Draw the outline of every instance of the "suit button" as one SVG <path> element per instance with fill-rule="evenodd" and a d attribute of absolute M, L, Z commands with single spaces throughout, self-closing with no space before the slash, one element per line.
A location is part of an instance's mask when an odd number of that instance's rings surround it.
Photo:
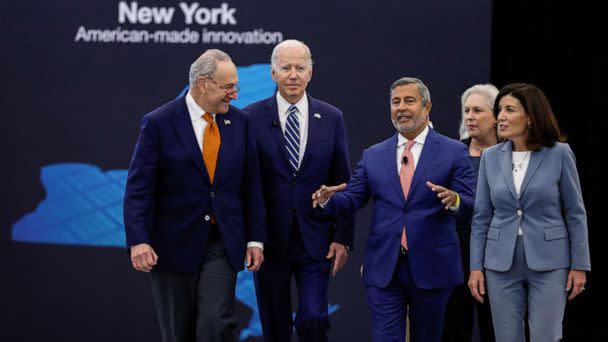
<path fill-rule="evenodd" d="M 204 218 L 205 221 L 209 221 L 211 217 L 209 216 L 211 215 L 205 215 Z"/>
<path fill-rule="evenodd" d="M 517 211 L 517 215 L 520 216 L 522 216 L 523 213 L 521 209 L 518 209 Z"/>
<path fill-rule="evenodd" d="M 215 194 L 212 190 L 210 193 L 210 197 L 213 198 L 215 197 Z"/>

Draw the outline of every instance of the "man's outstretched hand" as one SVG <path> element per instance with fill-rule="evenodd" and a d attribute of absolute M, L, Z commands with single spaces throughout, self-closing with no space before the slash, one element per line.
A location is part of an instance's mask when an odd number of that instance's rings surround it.
<path fill-rule="evenodd" d="M 334 186 L 329 186 L 323 185 L 316 191 L 312 194 L 313 208 L 316 208 L 318 205 L 326 203 L 336 192 L 343 191 L 347 187 L 346 183 L 344 183 Z"/>

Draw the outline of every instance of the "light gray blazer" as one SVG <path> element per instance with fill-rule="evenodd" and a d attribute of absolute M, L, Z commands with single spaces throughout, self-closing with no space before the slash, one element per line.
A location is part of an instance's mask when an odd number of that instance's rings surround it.
<path fill-rule="evenodd" d="M 567 143 L 558 143 L 552 147 L 545 147 L 531 153 L 529 164 L 522 184 L 519 199 L 516 193 L 512 175 L 512 142 L 506 141 L 485 150 L 481 158 L 472 226 L 470 248 L 470 270 L 481 270 L 506 271 L 511 268 L 518 228 L 522 226 L 525 254 L 528 268 L 537 271 L 545 271 L 565 268 L 583 270 L 591 270 L 586 215 L 574 155 Z"/>

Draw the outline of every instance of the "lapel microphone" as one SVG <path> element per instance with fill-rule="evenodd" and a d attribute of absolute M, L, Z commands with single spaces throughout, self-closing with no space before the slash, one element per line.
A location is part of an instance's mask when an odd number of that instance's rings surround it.
<path fill-rule="evenodd" d="M 407 156 L 403 156 L 402 160 L 402 164 L 405 165 L 408 163 L 408 159 Z"/>

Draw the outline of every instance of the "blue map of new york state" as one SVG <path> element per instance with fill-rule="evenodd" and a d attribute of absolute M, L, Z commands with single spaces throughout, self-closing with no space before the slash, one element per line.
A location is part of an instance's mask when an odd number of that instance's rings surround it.
<path fill-rule="evenodd" d="M 100 246 L 124 248 L 126 243 L 123 219 L 123 201 L 128 170 L 112 170 L 104 171 L 94 165 L 78 163 L 58 163 L 42 167 L 40 178 L 47 195 L 34 211 L 25 215 L 12 226 L 12 239 L 19 242 L 73 245 Z M 270 76 L 270 64 L 257 64 L 237 68 L 241 90 L 237 99 L 231 103 L 241 108 L 249 104 L 271 96 L 277 88 Z M 253 313 L 246 327 L 240 333 L 240 340 L 261 336 L 262 332 L 252 273 L 247 271 L 243 271 L 238 274 L 236 288 L 236 296 L 239 301 L 251 309 Z M 338 309 L 339 305 L 330 304 L 329 309 L 331 315 Z M 178 95 L 182 96 L 187 91 L 187 87 Z"/>

